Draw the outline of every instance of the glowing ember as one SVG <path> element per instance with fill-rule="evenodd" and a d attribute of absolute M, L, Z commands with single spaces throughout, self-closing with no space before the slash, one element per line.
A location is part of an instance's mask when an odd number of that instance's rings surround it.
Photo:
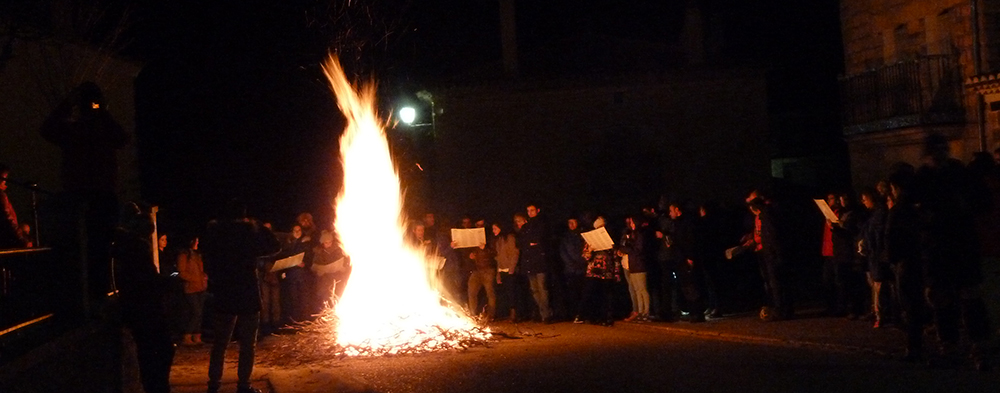
<path fill-rule="evenodd" d="M 344 178 L 343 187 L 337 199 L 335 228 L 339 235 L 345 253 L 351 257 L 353 269 L 349 283 L 334 311 L 338 320 L 336 339 L 348 355 L 367 354 L 387 354 L 459 347 L 472 338 L 480 340 L 488 337 L 488 330 L 479 329 L 472 319 L 460 312 L 442 305 L 440 294 L 434 287 L 436 280 L 422 251 L 408 246 L 404 241 L 406 219 L 402 213 L 402 196 L 398 177 L 391 159 L 382 123 L 375 112 L 375 90 L 373 86 L 363 86 L 357 93 L 347 80 L 336 58 L 331 57 L 323 68 L 347 121 L 347 126 L 340 141 Z"/>

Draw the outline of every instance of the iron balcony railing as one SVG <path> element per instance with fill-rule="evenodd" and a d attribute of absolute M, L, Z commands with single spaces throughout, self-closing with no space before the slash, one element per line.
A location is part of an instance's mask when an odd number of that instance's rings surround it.
<path fill-rule="evenodd" d="M 949 56 L 926 56 L 914 60 L 904 61 L 840 78 L 844 133 L 849 135 L 903 127 L 932 124 L 960 123 L 964 121 L 964 109 L 961 75 L 956 58 Z"/>

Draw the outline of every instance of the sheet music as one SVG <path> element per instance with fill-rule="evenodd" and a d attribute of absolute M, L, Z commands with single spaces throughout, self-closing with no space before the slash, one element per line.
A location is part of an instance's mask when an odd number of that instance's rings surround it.
<path fill-rule="evenodd" d="M 324 265 L 312 264 L 312 270 L 315 274 L 320 275 L 336 273 L 346 270 L 346 257 L 341 257 L 341 258 L 332 263 Z"/>
<path fill-rule="evenodd" d="M 304 252 L 292 256 L 287 258 L 282 259 L 275 261 L 274 265 L 270 271 L 274 272 L 290 268 L 298 265 L 302 263 L 304 256 Z"/>
<path fill-rule="evenodd" d="M 814 201 L 820 209 L 823 214 L 827 220 L 834 223 L 838 223 L 840 221 L 825 200 L 821 199 L 814 199 Z"/>
<path fill-rule="evenodd" d="M 451 229 L 452 241 L 456 243 L 455 248 L 461 248 L 478 247 L 482 244 L 486 244 L 485 228 L 472 228 L 468 229 Z"/>
<path fill-rule="evenodd" d="M 613 248 L 614 243 L 610 236 L 607 232 L 605 226 L 591 231 L 585 232 L 581 234 L 584 239 L 590 247 L 592 251 L 601 251 Z"/>

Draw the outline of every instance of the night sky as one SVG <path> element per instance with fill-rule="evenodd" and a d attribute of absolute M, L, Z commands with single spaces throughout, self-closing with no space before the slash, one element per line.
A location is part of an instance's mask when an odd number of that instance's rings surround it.
<path fill-rule="evenodd" d="M 145 64 L 136 84 L 136 116 L 144 199 L 157 205 L 178 230 L 202 224 L 224 201 L 234 196 L 246 199 L 255 215 L 286 228 L 299 211 L 311 211 L 326 219 L 339 180 L 336 171 L 337 138 L 343 123 L 318 66 L 329 51 L 338 53 L 348 73 L 367 79 L 376 78 L 388 108 L 390 98 L 434 84 L 471 82 L 501 78 L 499 1 L 455 0 L 322 2 L 309 0 L 215 1 L 185 1 L 119 1 L 118 5 L 129 8 L 130 25 L 120 52 Z M 760 1 L 710 0 L 700 2 L 713 40 L 721 44 L 711 66 L 757 66 L 771 69 L 770 103 L 778 154 L 840 154 L 836 77 L 843 66 L 837 1 L 764 0 Z M 681 31 L 685 7 L 683 1 L 641 0 L 625 2 L 605 0 L 587 1 L 516 1 L 521 75 L 527 80 L 555 75 L 582 75 L 637 71 L 629 64 L 600 56 L 609 44 L 639 42 L 662 46 L 676 43 Z M 802 121 L 821 122 L 803 133 Z"/>

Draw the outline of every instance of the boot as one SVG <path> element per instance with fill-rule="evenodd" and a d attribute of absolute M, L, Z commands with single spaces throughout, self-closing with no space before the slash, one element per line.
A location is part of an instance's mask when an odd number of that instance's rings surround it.
<path fill-rule="evenodd" d="M 201 339 L 201 333 L 194 333 L 196 334 L 192 334 L 192 340 L 195 345 L 199 345 L 203 344 L 203 341 Z"/>
<path fill-rule="evenodd" d="M 193 341 L 192 334 L 184 334 L 183 337 L 182 345 L 186 346 L 190 346 L 195 345 L 195 342 Z"/>

